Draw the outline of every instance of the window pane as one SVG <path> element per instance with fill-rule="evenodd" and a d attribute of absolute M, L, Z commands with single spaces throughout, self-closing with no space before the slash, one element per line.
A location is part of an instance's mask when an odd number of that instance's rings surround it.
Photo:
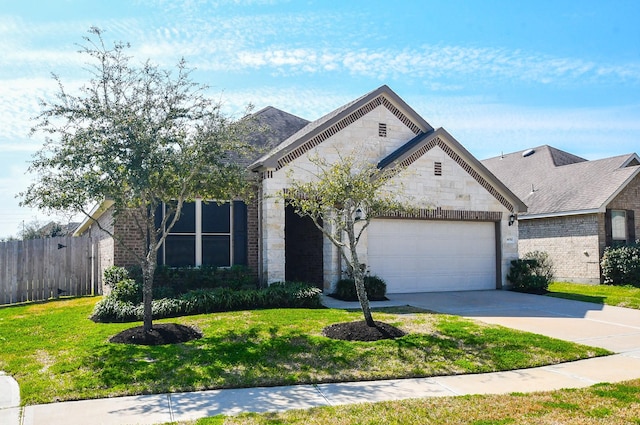
<path fill-rule="evenodd" d="M 165 253 L 166 265 L 175 267 L 188 266 L 195 266 L 195 236 L 169 235 L 165 241 Z"/>
<path fill-rule="evenodd" d="M 612 228 L 612 238 L 615 240 L 626 240 L 626 211 L 617 211 L 615 210 L 611 212 Z"/>
<path fill-rule="evenodd" d="M 230 236 L 202 236 L 202 265 L 221 266 L 230 266 Z"/>
<path fill-rule="evenodd" d="M 228 203 L 218 205 L 216 202 L 202 203 L 202 233 L 230 233 L 230 204 Z"/>
<path fill-rule="evenodd" d="M 182 208 L 181 215 L 179 219 L 174 226 L 171 231 L 171 233 L 195 233 L 195 203 L 184 203 Z"/>

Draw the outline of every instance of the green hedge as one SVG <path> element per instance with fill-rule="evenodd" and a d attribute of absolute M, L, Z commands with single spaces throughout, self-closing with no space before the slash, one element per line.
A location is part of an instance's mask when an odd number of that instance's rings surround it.
<path fill-rule="evenodd" d="M 386 282 L 381 278 L 374 275 L 366 276 L 364 280 L 367 297 L 370 301 L 377 301 L 386 300 Z M 355 287 L 355 281 L 349 278 L 345 278 L 338 281 L 336 285 L 336 289 L 332 296 L 338 299 L 348 301 L 358 301 L 357 293 Z"/>
<path fill-rule="evenodd" d="M 321 290 L 308 284 L 295 282 L 277 282 L 264 289 L 242 290 L 236 290 L 229 288 L 199 289 L 190 291 L 176 298 L 164 298 L 153 300 L 152 309 L 154 319 L 218 312 L 252 309 L 281 308 L 321 308 Z M 121 322 L 140 321 L 143 317 L 143 305 L 116 298 L 113 293 L 106 296 L 96 304 L 91 319 L 97 322 Z"/>
<path fill-rule="evenodd" d="M 601 265 L 603 276 L 603 283 L 611 285 L 632 285 L 640 288 L 640 246 L 638 243 L 616 247 L 608 247 L 606 248 L 601 261 Z"/>
<path fill-rule="evenodd" d="M 183 294 L 196 289 L 230 288 L 235 289 L 254 289 L 258 287 L 255 275 L 247 266 L 235 266 L 228 268 L 213 267 L 213 266 L 171 268 L 166 266 L 159 266 L 154 273 L 153 294 L 154 299 L 169 298 L 176 298 Z M 141 268 L 136 266 L 128 268 L 113 266 L 106 269 L 104 273 L 104 284 L 110 287 L 112 292 L 124 292 L 122 296 L 118 293 L 117 298 L 123 301 L 138 303 L 142 301 L 142 289 L 143 281 Z M 128 283 L 123 283 L 126 279 Z"/>

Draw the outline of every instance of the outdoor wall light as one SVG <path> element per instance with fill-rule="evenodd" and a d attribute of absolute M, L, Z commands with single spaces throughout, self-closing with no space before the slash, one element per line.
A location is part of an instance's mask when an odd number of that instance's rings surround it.
<path fill-rule="evenodd" d="M 362 219 L 363 217 L 363 211 L 359 208 L 355 210 L 354 217 L 354 221 L 358 221 Z"/>
<path fill-rule="evenodd" d="M 510 214 L 508 222 L 508 225 L 511 226 L 513 225 L 516 219 L 516 215 L 512 213 L 513 214 Z"/>

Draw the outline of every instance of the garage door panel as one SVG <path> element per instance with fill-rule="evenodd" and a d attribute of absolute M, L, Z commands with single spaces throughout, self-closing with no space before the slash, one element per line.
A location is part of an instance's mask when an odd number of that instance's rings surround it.
<path fill-rule="evenodd" d="M 496 276 L 495 247 L 495 228 L 493 223 L 480 222 L 457 222 L 414 220 L 373 220 L 369 228 L 368 245 L 369 270 L 387 281 L 388 293 L 435 291 L 495 289 Z"/>

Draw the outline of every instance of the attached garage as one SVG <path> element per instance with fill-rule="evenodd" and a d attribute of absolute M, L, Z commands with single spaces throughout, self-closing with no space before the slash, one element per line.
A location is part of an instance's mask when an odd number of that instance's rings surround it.
<path fill-rule="evenodd" d="M 376 219 L 371 222 L 368 231 L 368 267 L 371 273 L 382 277 L 387 283 L 387 293 L 398 293 L 496 289 L 496 272 L 497 268 L 496 255 L 496 225 L 492 222 L 444 221 L 403 219 Z"/>
<path fill-rule="evenodd" d="M 450 134 L 442 128 L 435 129 L 389 88 L 383 86 L 338 108 L 301 129 L 250 166 L 260 180 L 258 197 L 258 240 L 256 244 L 260 279 L 267 283 L 289 280 L 304 280 L 316 283 L 327 294 L 334 292 L 336 283 L 347 275 L 349 251 L 332 242 L 345 237 L 339 220 L 346 212 L 341 206 L 354 205 L 372 220 L 358 246 L 359 261 L 365 264 L 370 272 L 386 279 L 388 293 L 404 293 L 430 291 L 491 290 L 505 287 L 510 261 L 517 258 L 517 215 L 526 211 L 526 205 L 492 174 Z M 303 181 L 312 183 L 341 161 L 341 167 L 350 163 L 350 157 L 356 160 L 351 166 L 354 173 L 360 166 L 360 161 L 375 165 L 385 179 L 385 186 L 380 194 L 405 204 L 411 208 L 387 208 L 381 216 L 359 197 L 329 201 L 335 208 L 322 217 L 325 227 L 333 235 L 319 237 L 313 226 L 303 226 L 282 200 L 282 194 Z"/>

